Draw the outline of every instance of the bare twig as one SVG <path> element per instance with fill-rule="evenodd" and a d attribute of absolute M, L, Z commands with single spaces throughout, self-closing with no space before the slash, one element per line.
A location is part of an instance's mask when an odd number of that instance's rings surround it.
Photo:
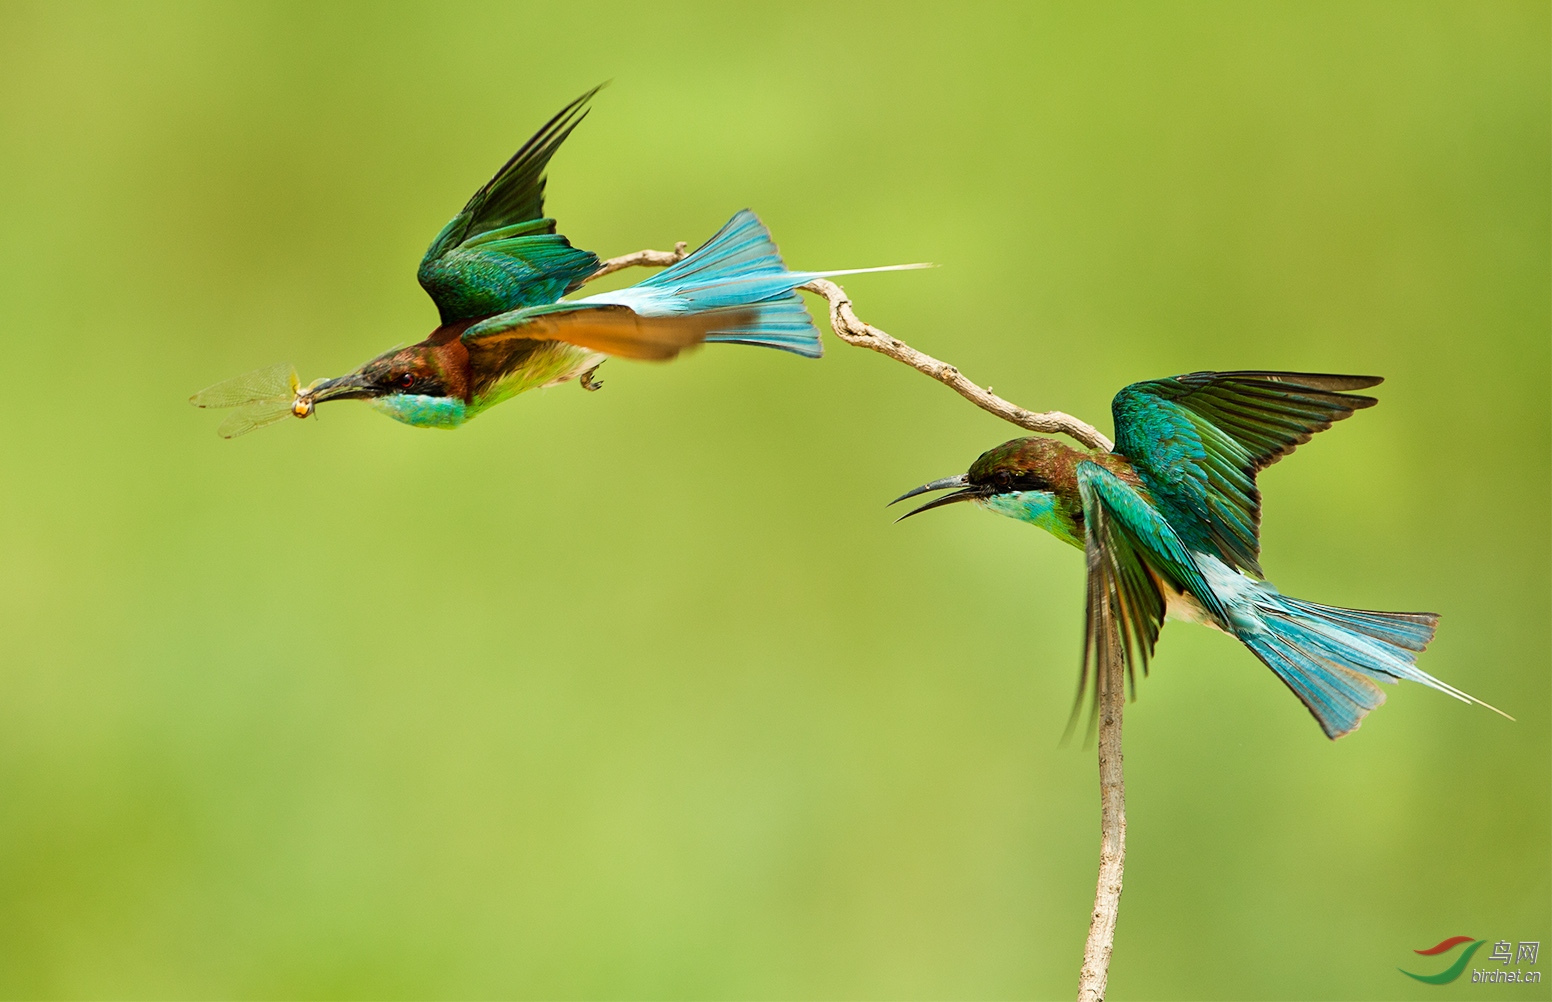
<path fill-rule="evenodd" d="M 1112 631 L 1107 639 L 1110 649 L 1106 658 L 1100 659 L 1097 679 L 1099 710 L 1098 752 L 1101 798 L 1101 851 L 1094 906 L 1081 969 L 1078 1002 L 1101 1002 L 1105 997 L 1123 878 L 1126 830 L 1122 742 L 1122 716 L 1124 704 L 1123 662 L 1118 631 Z"/>
<path fill-rule="evenodd" d="M 659 267 L 667 267 L 683 259 L 687 254 L 687 242 L 681 241 L 675 244 L 675 249 L 671 252 L 665 252 L 648 249 L 604 261 L 596 271 L 587 277 L 584 281 L 592 281 L 617 271 L 636 266 Z"/>
<path fill-rule="evenodd" d="M 1104 999 L 1121 893 L 1125 850 L 1125 819 L 1122 741 L 1122 712 L 1125 700 L 1119 634 L 1112 633 L 1107 640 L 1112 646 L 1098 679 L 1099 713 L 1098 752 L 1101 794 L 1101 853 L 1096 895 L 1080 973 L 1079 1002 L 1099 1002 Z M 950 387 L 978 407 L 1017 426 L 1035 432 L 1066 435 L 1091 448 L 1110 452 L 1114 444 L 1093 426 L 1060 411 L 1033 412 L 1009 402 L 967 379 L 957 368 L 921 352 L 857 317 L 842 287 L 822 278 L 800 287 L 825 298 L 829 304 L 832 330 L 844 342 L 878 352 L 905 364 Z M 684 258 L 687 244 L 678 242 L 673 252 L 646 250 L 605 261 L 588 281 L 631 266 L 668 266 Z"/>
<path fill-rule="evenodd" d="M 1111 441 L 1092 426 L 1072 416 L 1059 411 L 1033 412 L 1012 403 L 970 381 L 956 367 L 925 354 L 858 319 L 841 285 L 824 279 L 819 279 L 800 287 L 824 297 L 829 302 L 831 324 L 836 336 L 850 344 L 871 349 L 903 363 L 946 385 L 980 408 L 1017 426 L 1035 432 L 1064 434 L 1091 448 L 1109 451 L 1113 448 Z"/>

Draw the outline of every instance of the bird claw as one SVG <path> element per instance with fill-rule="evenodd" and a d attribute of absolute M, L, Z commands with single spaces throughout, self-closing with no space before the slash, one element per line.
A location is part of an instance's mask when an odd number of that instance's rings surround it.
<path fill-rule="evenodd" d="M 590 392 L 594 392 L 602 388 L 603 383 L 592 378 L 597 372 L 602 363 L 600 361 L 599 365 L 596 365 L 582 374 L 579 378 L 579 383 L 583 389 Z"/>

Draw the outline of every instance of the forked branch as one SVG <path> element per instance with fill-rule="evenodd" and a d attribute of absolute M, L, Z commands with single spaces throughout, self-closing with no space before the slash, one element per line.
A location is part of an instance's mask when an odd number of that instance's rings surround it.
<path fill-rule="evenodd" d="M 1108 665 L 1098 680 L 1099 724 L 1097 741 L 1101 792 L 1101 854 L 1095 901 L 1081 969 L 1078 997 L 1081 1002 L 1099 1002 L 1104 998 L 1122 887 L 1125 849 L 1125 821 L 1122 737 L 1123 686 L 1119 636 L 1111 635 L 1111 656 L 1101 661 Z M 1113 443 L 1093 426 L 1060 411 L 1034 412 L 1018 406 L 971 382 L 954 366 L 919 351 L 857 317 L 841 285 L 820 278 L 801 287 L 828 300 L 832 331 L 843 341 L 891 357 L 944 384 L 980 408 L 1019 427 L 1035 432 L 1066 435 L 1092 449 L 1111 451 Z M 680 241 L 672 252 L 645 250 L 604 261 L 589 281 L 631 266 L 669 266 L 686 255 L 686 244 Z"/>

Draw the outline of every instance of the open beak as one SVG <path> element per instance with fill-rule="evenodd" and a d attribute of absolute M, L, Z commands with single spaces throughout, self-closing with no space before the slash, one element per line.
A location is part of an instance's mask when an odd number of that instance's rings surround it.
<path fill-rule="evenodd" d="M 933 491 L 960 488 L 953 493 L 939 497 L 920 506 L 900 517 L 897 521 L 931 509 L 962 501 L 974 500 L 986 496 L 986 492 L 981 488 L 971 484 L 967 475 L 961 475 L 936 480 L 909 491 L 892 501 L 891 505 L 915 496 Z"/>
<path fill-rule="evenodd" d="M 338 378 L 325 380 L 309 388 L 300 391 L 299 398 L 311 404 L 338 399 L 357 399 L 368 398 L 376 395 L 375 388 L 361 377 L 359 373 L 353 373 Z"/>

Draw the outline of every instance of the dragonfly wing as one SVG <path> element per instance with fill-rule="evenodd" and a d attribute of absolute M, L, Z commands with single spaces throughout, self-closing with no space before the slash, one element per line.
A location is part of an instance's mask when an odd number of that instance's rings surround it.
<path fill-rule="evenodd" d="M 285 401 L 287 408 L 294 399 L 300 381 L 292 363 L 278 363 L 214 384 L 192 395 L 189 400 L 194 406 L 202 408 L 218 408 L 237 407 L 262 401 Z"/>
<path fill-rule="evenodd" d="M 224 420 L 217 430 L 221 437 L 230 439 L 273 424 L 293 415 L 291 401 L 287 400 L 253 402 L 237 408 Z"/>

